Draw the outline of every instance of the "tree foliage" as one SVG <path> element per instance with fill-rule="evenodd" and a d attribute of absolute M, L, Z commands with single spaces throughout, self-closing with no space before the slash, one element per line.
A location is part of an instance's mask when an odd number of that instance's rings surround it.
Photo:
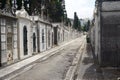
<path fill-rule="evenodd" d="M 74 19 L 73 24 L 73 28 L 79 31 L 81 31 L 81 23 L 78 17 L 76 12 L 74 12 Z"/>
<path fill-rule="evenodd" d="M 68 17 L 65 21 L 65 25 L 67 26 L 71 26 L 72 25 L 70 19 Z"/>
<path fill-rule="evenodd" d="M 48 11 L 48 14 L 49 16 L 52 20 L 52 22 L 61 22 L 63 18 L 64 12 L 63 6 L 62 5 L 60 1 L 56 0 L 51 0 L 48 5 L 47 7 Z"/>
<path fill-rule="evenodd" d="M 22 6 L 22 0 L 17 0 L 17 5 L 16 3 L 17 7 L 17 10 L 20 10 Z"/>
<path fill-rule="evenodd" d="M 90 27 L 90 20 L 88 20 L 87 23 L 86 30 L 88 31 Z"/>
<path fill-rule="evenodd" d="M 89 31 L 90 25 L 90 20 L 89 20 L 84 24 L 83 31 L 87 31 L 85 32 Z"/>
<path fill-rule="evenodd" d="M 0 8 L 0 9 L 4 9 L 5 8 L 6 0 L 0 0 L 1 5 Z"/>
<path fill-rule="evenodd" d="M 24 2 L 23 7 L 24 5 L 25 10 L 30 14 L 28 15 L 41 15 L 41 12 L 42 10 L 44 15 L 49 17 L 50 18 L 52 22 L 61 22 L 63 20 L 64 14 L 64 8 L 62 4 L 62 0 L 23 0 Z M 10 4 L 12 7 L 12 3 L 11 2 L 15 0 L 0 0 L 1 4 L 1 7 L 0 8 L 3 9 L 5 8 L 5 5 L 7 1 L 10 1 L 11 4 Z M 22 8 L 22 0 L 16 0 L 15 6 L 16 5 L 17 6 L 16 9 L 19 10 Z M 44 5 L 44 10 L 42 9 L 43 7 Z"/>
<path fill-rule="evenodd" d="M 29 8 L 28 13 L 31 15 L 40 15 L 41 14 L 41 10 L 42 0 L 29 0 Z"/>

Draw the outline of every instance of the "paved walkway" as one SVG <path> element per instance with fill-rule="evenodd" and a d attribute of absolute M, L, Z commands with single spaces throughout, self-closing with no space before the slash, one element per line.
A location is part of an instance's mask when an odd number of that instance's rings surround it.
<path fill-rule="evenodd" d="M 84 48 L 86 48 L 82 56 L 82 60 L 81 58 L 80 62 L 78 66 L 77 73 L 77 78 L 74 80 L 120 80 L 120 71 L 117 70 L 113 68 L 114 69 L 106 68 L 99 68 L 98 65 L 94 64 L 94 60 L 90 45 L 88 44 L 86 44 L 86 47 Z"/>
<path fill-rule="evenodd" d="M 11 74 L 9 78 L 9 76 L 4 78 L 6 79 L 4 80 L 63 80 L 65 76 L 66 72 L 68 69 L 72 64 L 73 59 L 75 58 L 76 54 L 81 46 L 82 42 L 83 44 L 83 40 L 84 39 L 80 38 L 79 39 L 72 43 L 71 43 L 63 48 L 63 49 L 59 51 L 54 55 L 50 57 L 49 58 L 44 60 L 45 59 L 40 59 L 31 64 L 22 70 L 15 72 L 13 73 L 15 74 Z"/>
<path fill-rule="evenodd" d="M 87 38 L 84 37 L 81 42 L 80 45 L 81 45 L 75 56 L 71 65 L 69 68 L 69 70 L 67 72 L 66 76 L 64 80 L 73 80 L 73 78 L 77 68 L 78 63 L 79 65 L 79 61 L 82 57 L 82 53 L 83 53 L 86 41 L 85 39 Z"/>
<path fill-rule="evenodd" d="M 77 79 L 74 80 L 101 80 L 103 79 L 98 79 L 97 75 L 98 75 L 95 70 L 96 68 L 96 66 L 94 64 L 91 50 L 89 45 L 86 43 L 86 46 L 83 54 L 79 64 L 78 66 L 77 75 Z M 101 78 L 102 78 L 102 77 L 101 76 Z"/>
<path fill-rule="evenodd" d="M 78 39 L 80 38 L 77 38 L 77 39 L 70 41 L 66 43 L 62 44 L 61 45 L 46 51 L 36 55 L 29 58 L 16 63 L 1 69 L 0 70 L 0 80 L 2 77 L 6 77 L 5 76 L 10 74 L 11 73 L 20 69 L 28 65 L 37 60 L 41 58 L 48 58 L 48 56 L 52 56 L 53 55 L 57 52 L 63 49 L 63 47 L 64 47 L 73 42 L 77 40 Z"/>

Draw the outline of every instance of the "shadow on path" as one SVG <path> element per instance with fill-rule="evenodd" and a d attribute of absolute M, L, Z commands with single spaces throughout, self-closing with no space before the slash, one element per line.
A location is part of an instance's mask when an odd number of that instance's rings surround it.
<path fill-rule="evenodd" d="M 95 56 L 95 55 L 96 54 L 92 53 L 92 49 L 90 45 L 91 44 L 87 44 L 86 49 L 86 53 L 84 54 L 87 54 L 87 58 L 86 55 L 82 61 L 82 62 L 85 66 L 86 65 L 92 64 L 85 70 L 84 76 L 83 74 L 83 79 L 81 80 L 120 80 L 120 70 L 118 70 L 114 68 L 100 68 L 98 64 L 94 63 L 96 62 L 95 59 L 96 61 Z"/>
<path fill-rule="evenodd" d="M 94 56 L 92 52 L 92 50 L 90 44 L 85 44 L 87 45 L 86 47 L 86 51 L 85 55 L 87 56 L 83 56 L 82 64 L 86 66 L 87 66 L 87 67 L 84 74 L 82 78 L 82 80 L 104 80 L 104 78 L 103 74 L 101 70 L 98 71 L 100 72 L 96 72 L 96 69 L 98 69 L 98 67 L 95 63 L 94 65 Z"/>

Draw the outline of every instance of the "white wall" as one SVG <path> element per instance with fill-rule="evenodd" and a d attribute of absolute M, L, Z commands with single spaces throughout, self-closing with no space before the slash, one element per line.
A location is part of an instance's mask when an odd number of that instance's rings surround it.
<path fill-rule="evenodd" d="M 17 46 L 18 48 L 17 43 L 17 25 L 16 20 L 12 19 L 14 18 L 7 17 L 4 17 L 0 18 L 0 25 L 1 25 L 3 26 L 0 26 L 1 28 L 1 61 L 2 65 L 4 63 L 10 63 L 8 61 L 8 54 L 13 54 L 11 55 L 12 57 L 11 58 L 13 58 L 13 62 L 12 59 L 11 60 L 10 64 L 11 63 L 18 60 L 18 53 Z M 9 26 L 13 28 L 13 32 L 12 39 L 13 37 L 11 44 L 12 42 L 12 47 L 11 45 L 12 49 L 12 53 L 8 53 L 7 44 L 7 30 L 8 28 L 7 27 Z"/>
<path fill-rule="evenodd" d="M 13 42 L 14 40 L 13 45 L 13 60 L 18 60 L 18 38 L 17 40 L 18 35 L 17 28 L 17 24 L 15 22 L 13 26 L 14 27 L 13 30 L 13 35 L 14 33 L 13 38 Z"/>
<path fill-rule="evenodd" d="M 47 37 L 47 49 L 50 49 L 52 46 L 52 29 L 51 25 L 47 25 L 47 35 L 46 39 Z M 50 40 L 50 46 L 49 44 L 49 40 Z M 49 34 L 50 38 L 50 39 L 48 37 Z M 50 30 L 50 33 L 48 33 L 49 32 Z"/>
<path fill-rule="evenodd" d="M 98 60 L 99 58 L 99 61 L 101 61 L 100 58 L 101 54 L 100 56 L 100 12 L 97 13 L 99 14 L 94 16 L 96 16 L 95 19 L 95 54 L 99 56 Z"/>
<path fill-rule="evenodd" d="M 46 24 L 39 22 L 38 25 L 40 32 L 39 31 L 40 37 L 39 36 L 40 40 L 39 38 L 40 41 L 40 52 L 42 52 L 46 50 Z M 44 43 L 42 43 L 42 30 L 44 30 Z"/>
<path fill-rule="evenodd" d="M 19 49 L 20 53 L 19 51 L 20 59 L 28 58 L 26 57 L 32 56 L 32 40 L 31 42 L 32 34 L 31 25 L 32 25 L 31 21 L 27 19 L 21 18 L 19 18 L 19 27 L 18 25 L 19 29 Z M 27 44 L 28 50 L 28 55 L 24 55 L 24 51 L 23 47 L 24 49 L 23 44 L 23 29 L 25 25 L 27 29 L 27 35 L 28 43 L 27 41 L 28 46 Z"/>

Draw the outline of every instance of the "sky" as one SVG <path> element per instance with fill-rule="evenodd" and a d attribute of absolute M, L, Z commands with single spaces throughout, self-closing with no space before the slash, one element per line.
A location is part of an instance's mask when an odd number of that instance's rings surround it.
<path fill-rule="evenodd" d="M 81 18 L 92 18 L 93 14 L 94 7 L 95 3 L 95 0 L 65 0 L 65 5 L 68 17 L 70 18 L 74 18 L 74 12 L 77 12 L 78 17 Z"/>

